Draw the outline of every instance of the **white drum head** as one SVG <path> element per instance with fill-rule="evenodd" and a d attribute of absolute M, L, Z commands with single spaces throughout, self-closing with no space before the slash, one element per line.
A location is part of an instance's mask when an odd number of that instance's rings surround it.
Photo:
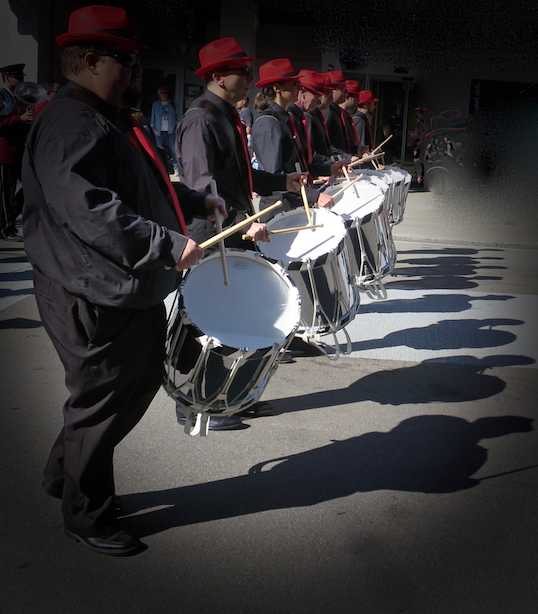
<path fill-rule="evenodd" d="M 336 204 L 332 207 L 331 211 L 341 216 L 345 220 L 352 220 L 358 218 L 362 218 L 371 213 L 377 210 L 382 206 L 385 195 L 385 190 L 373 183 L 366 181 L 359 180 L 336 198 Z"/>
<path fill-rule="evenodd" d="M 282 269 L 266 260 L 258 254 L 226 249 L 226 257 L 229 285 L 224 285 L 220 253 L 215 253 L 201 261 L 197 266 L 192 268 L 182 285 L 185 312 L 193 323 L 207 336 L 212 337 L 225 346 L 253 351 L 282 343 L 300 321 L 300 307 L 298 292 Z"/>
<path fill-rule="evenodd" d="M 322 228 L 272 235 L 270 242 L 257 242 L 258 247 L 264 255 L 271 259 L 283 262 L 305 262 L 309 260 L 313 261 L 336 250 L 346 233 L 344 222 L 338 215 L 323 209 L 311 209 L 312 225 L 323 224 Z M 305 209 L 299 208 L 279 214 L 267 222 L 269 230 L 298 227 L 308 225 Z"/>

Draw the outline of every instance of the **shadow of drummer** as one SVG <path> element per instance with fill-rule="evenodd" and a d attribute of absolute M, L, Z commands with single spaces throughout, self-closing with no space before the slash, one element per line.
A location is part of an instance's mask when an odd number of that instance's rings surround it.
<path fill-rule="evenodd" d="M 371 432 L 300 453 L 266 460 L 253 466 L 246 475 L 173 489 L 124 496 L 124 514 L 138 514 L 122 519 L 126 530 L 141 537 L 161 532 L 169 528 L 279 509 L 309 506 L 363 492 L 387 490 L 427 493 L 449 493 L 477 487 L 482 481 L 474 476 L 488 459 L 488 450 L 479 444 L 482 440 L 533 431 L 532 419 L 519 416 L 483 417 L 471 423 L 461 418 L 443 415 L 423 415 L 404 420 L 389 432 Z"/>

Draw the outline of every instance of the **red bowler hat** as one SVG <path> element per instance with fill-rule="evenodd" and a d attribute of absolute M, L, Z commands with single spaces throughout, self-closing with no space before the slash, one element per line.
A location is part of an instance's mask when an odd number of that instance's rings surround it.
<path fill-rule="evenodd" d="M 330 84 L 335 88 L 339 86 L 346 86 L 346 81 L 344 77 L 343 72 L 338 70 L 333 70 L 324 73 L 329 76 L 330 80 Z"/>
<path fill-rule="evenodd" d="M 363 90 L 359 92 L 358 103 L 359 105 L 364 104 L 377 102 L 380 100 L 375 98 L 374 98 L 373 94 L 371 90 Z"/>
<path fill-rule="evenodd" d="M 272 60 L 260 66 L 259 71 L 260 80 L 255 85 L 259 88 L 276 83 L 299 79 L 299 76 L 293 67 L 289 59 L 285 58 Z"/>
<path fill-rule="evenodd" d="M 326 93 L 325 82 L 325 76 L 318 72 L 306 69 L 302 69 L 298 74 L 299 78 L 299 82 L 302 87 L 308 90 L 312 93 L 319 95 L 323 95 Z"/>
<path fill-rule="evenodd" d="M 200 49 L 199 56 L 201 67 L 195 73 L 198 77 L 202 79 L 213 71 L 219 68 L 238 68 L 242 66 L 247 62 L 253 61 L 257 58 L 252 57 L 248 57 L 237 41 L 234 37 L 226 37 L 211 42 Z"/>
<path fill-rule="evenodd" d="M 331 81 L 330 76 L 326 73 L 319 73 L 324 77 L 325 85 L 325 95 L 329 97 L 335 88 L 336 87 L 331 85 Z"/>
<path fill-rule="evenodd" d="M 346 88 L 349 94 L 356 96 L 358 96 L 360 91 L 360 86 L 358 81 L 354 80 L 346 80 Z"/>
<path fill-rule="evenodd" d="M 120 45 L 136 46 L 140 49 L 150 49 L 137 41 L 134 32 L 134 20 L 128 16 L 125 10 L 121 8 L 107 6 L 93 5 L 81 8 L 72 12 L 69 19 L 68 32 L 61 35 L 56 38 L 57 45 L 62 48 L 83 43 L 91 43 L 108 42 Z"/>

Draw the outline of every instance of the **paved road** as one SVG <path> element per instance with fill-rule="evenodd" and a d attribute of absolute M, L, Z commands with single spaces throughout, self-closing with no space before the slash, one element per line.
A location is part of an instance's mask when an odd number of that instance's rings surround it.
<path fill-rule="evenodd" d="M 251 420 L 249 429 L 190 438 L 176 425 L 171 401 L 160 391 L 142 422 L 116 450 L 116 484 L 125 501 L 123 524 L 149 546 L 137 557 L 116 560 L 91 553 L 63 536 L 59 502 L 46 496 L 40 489 L 41 469 L 61 423 L 60 410 L 65 394 L 61 365 L 39 321 L 19 247 L 1 244 L 9 284 L 0 287 L 0 318 L 2 388 L 0 466 L 2 501 L 0 509 L 0 612 L 14 613 L 146 614 L 156 612 L 244 614 L 538 614 L 538 552 L 537 511 L 538 455 L 535 303 L 537 281 L 534 252 L 481 247 L 398 242 L 399 262 L 384 303 L 364 303 L 353 327 L 353 354 L 334 363 L 319 357 L 280 366 L 264 395 L 274 406 L 273 416 Z"/>

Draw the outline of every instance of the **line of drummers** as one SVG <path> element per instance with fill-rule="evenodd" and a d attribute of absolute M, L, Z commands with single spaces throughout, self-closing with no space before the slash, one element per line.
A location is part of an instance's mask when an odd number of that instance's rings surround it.
<path fill-rule="evenodd" d="M 402 222 L 411 176 L 405 169 L 382 166 L 382 146 L 375 147 L 367 118 L 377 102 L 369 91 L 361 91 L 357 82 L 345 80 L 341 71 L 319 73 L 309 70 L 296 71 L 288 59 L 273 60 L 260 67 L 255 109 L 260 113 L 248 131 L 238 125 L 235 108 L 228 123 L 236 122 L 237 132 L 225 124 L 228 105 L 243 99 L 253 79 L 250 61 L 234 39 L 221 39 L 201 49 L 199 76 L 206 79 L 206 93 L 185 113 L 176 137 L 180 179 L 189 182 L 188 158 L 205 157 L 213 191 L 223 196 L 231 210 L 224 171 L 240 170 L 251 196 L 257 185 L 277 185 L 268 175 L 283 177 L 299 171 L 304 178 L 300 191 L 276 190 L 253 200 L 248 215 L 233 215 L 233 222 L 222 233 L 219 219 L 205 236 L 193 236 L 209 254 L 187 273 L 178 291 L 167 298 L 168 326 L 164 387 L 174 399 L 186 433 L 206 435 L 210 418 L 243 414 L 257 404 L 273 373 L 294 343 L 312 345 L 332 359 L 351 351 L 351 340 L 345 328 L 358 314 L 361 292 L 373 299 L 387 298 L 383 279 L 393 271 L 397 257 L 391 226 Z M 231 87 L 224 79 L 219 83 L 219 60 L 240 77 Z M 247 133 L 257 163 L 251 168 L 247 144 Z M 353 108 L 364 116 L 355 124 L 352 114 Z M 228 156 L 217 155 L 232 144 Z M 208 143 L 218 150 L 208 152 Z M 233 48 L 224 50 L 224 41 Z M 196 130 L 203 132 L 193 139 Z M 246 170 L 240 164 L 246 159 Z"/>

